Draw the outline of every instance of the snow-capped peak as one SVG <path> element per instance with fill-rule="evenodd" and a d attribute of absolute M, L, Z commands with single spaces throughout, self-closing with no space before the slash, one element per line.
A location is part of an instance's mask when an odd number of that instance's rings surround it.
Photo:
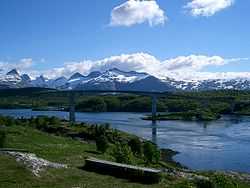
<path fill-rule="evenodd" d="M 38 77 L 34 80 L 30 79 L 29 75 L 25 74 L 19 75 L 18 71 L 14 69 L 10 71 L 6 74 L 0 74 L 0 88 L 12 88 L 35 87 L 42 87 L 60 89 L 70 89 L 93 90 L 114 90 L 153 91 L 165 91 L 184 90 L 188 91 L 197 90 L 210 90 L 227 89 L 246 90 L 250 90 L 250 79 L 239 78 L 235 79 L 193 80 L 188 81 L 182 80 L 176 80 L 169 78 L 162 79 L 154 77 L 146 73 L 141 73 L 133 71 L 128 72 L 114 68 L 104 71 L 105 72 L 94 71 L 85 76 L 78 72 L 74 74 L 68 79 L 64 77 L 61 77 L 53 79 L 48 79 L 43 76 Z"/>
<path fill-rule="evenodd" d="M 135 81 L 138 81 L 145 78 L 149 76 L 148 74 L 144 73 L 140 73 L 132 71 L 128 72 L 123 71 L 116 68 L 115 68 L 108 70 L 103 73 L 98 77 L 97 76 L 96 81 L 104 82 L 111 81 L 122 82 L 126 82 L 131 83 Z"/>
<path fill-rule="evenodd" d="M 18 76 L 19 76 L 19 74 L 17 70 L 15 69 L 13 69 L 6 74 L 6 75 L 10 75 L 15 76 L 13 75 Z"/>
<path fill-rule="evenodd" d="M 35 87 L 48 87 L 47 81 L 49 80 L 42 75 L 38 77 L 34 80 L 32 80 L 32 85 Z"/>
<path fill-rule="evenodd" d="M 80 79 L 78 78 L 83 78 L 84 76 L 78 72 L 76 73 L 74 73 L 69 79 L 69 80 Z"/>

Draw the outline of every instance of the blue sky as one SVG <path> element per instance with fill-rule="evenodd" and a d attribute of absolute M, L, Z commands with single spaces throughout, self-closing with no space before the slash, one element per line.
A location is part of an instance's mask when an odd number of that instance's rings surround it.
<path fill-rule="evenodd" d="M 166 72 L 166 76 L 170 76 L 168 63 L 184 67 L 173 72 L 188 71 L 216 73 L 221 72 L 244 72 L 246 76 L 250 70 L 250 45 L 250 26 L 249 22 L 250 14 L 250 1 L 245 0 L 220 0 L 222 4 L 212 4 L 215 0 L 158 0 L 150 5 L 139 3 L 129 12 L 124 11 L 123 7 L 129 5 L 127 0 L 50 0 L 0 0 L 0 67 L 16 67 L 21 69 L 23 61 L 28 66 L 23 66 L 24 70 L 19 70 L 37 74 L 52 74 L 54 70 L 55 76 L 70 74 L 78 70 L 84 74 L 95 69 L 103 69 L 96 65 L 98 59 L 100 65 L 106 63 L 102 60 L 106 58 L 110 66 L 115 66 L 115 62 L 109 63 L 110 57 L 115 55 L 119 65 L 124 61 L 124 67 L 131 57 L 135 62 L 128 64 L 128 70 L 145 71 L 154 74 L 158 70 L 152 70 L 156 64 L 150 62 L 144 55 L 150 55 L 160 62 L 159 68 L 163 67 Z M 193 14 L 192 10 L 202 9 L 198 5 L 203 6 L 207 12 Z M 224 62 L 217 62 L 208 58 L 221 57 Z M 200 67 L 195 56 L 203 56 L 197 59 L 205 65 Z M 111 15 L 119 17 L 113 25 Z M 134 15 L 134 10 L 146 15 L 138 16 Z M 118 59 L 122 53 L 127 55 L 122 60 Z M 59 68 L 69 69 L 70 65 L 70 71 L 59 71 Z M 209 7 L 205 7 L 206 1 L 210 1 Z M 152 8 L 152 18 L 147 17 L 150 13 Z M 223 6 L 227 1 L 232 4 Z M 143 53 L 138 59 L 138 53 Z M 129 0 L 135 3 L 137 0 Z M 138 67 L 133 64 L 138 63 Z M 95 64 L 93 68 L 91 63 Z M 179 57 L 183 57 L 180 61 Z"/>

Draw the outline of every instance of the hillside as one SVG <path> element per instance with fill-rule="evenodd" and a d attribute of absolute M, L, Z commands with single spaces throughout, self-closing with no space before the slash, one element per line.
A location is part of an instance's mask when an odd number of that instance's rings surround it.
<path fill-rule="evenodd" d="M 202 185 L 208 184 L 204 181 L 198 180 L 198 177 L 205 176 L 209 177 L 211 179 L 212 185 L 216 185 L 222 188 L 247 188 L 249 185 L 238 180 L 236 174 L 233 179 L 222 173 L 211 173 L 193 172 L 178 174 L 181 169 L 169 164 L 165 163 L 154 164 L 155 168 L 166 168 L 170 172 L 162 174 L 162 180 L 157 184 L 148 185 L 139 183 L 131 182 L 127 180 L 99 174 L 82 169 L 85 157 L 92 156 L 104 159 L 113 160 L 113 158 L 108 151 L 103 154 L 97 151 L 94 143 L 71 138 L 66 135 L 64 131 L 63 135 L 58 127 L 64 127 L 64 129 L 79 130 L 79 127 L 71 128 L 64 122 L 59 123 L 55 118 L 53 126 L 51 123 L 49 127 L 57 128 L 60 132 L 48 133 L 46 123 L 53 119 L 46 119 L 39 125 L 45 125 L 36 128 L 30 126 L 30 120 L 13 121 L 6 124 L 5 130 L 7 134 L 6 141 L 4 146 L 8 148 L 18 149 L 22 149 L 35 154 L 39 157 L 46 160 L 58 163 L 66 164 L 69 167 L 65 169 L 60 169 L 48 168 L 44 170 L 37 176 L 33 175 L 30 171 L 24 164 L 15 161 L 13 157 L 0 154 L 0 168 L 1 172 L 0 179 L 0 187 L 8 188 L 23 187 L 113 187 L 117 185 L 120 187 L 158 187 L 187 188 L 191 186 L 196 187 L 203 187 Z M 123 133 L 117 133 L 124 139 L 134 137 L 131 135 L 127 135 Z M 142 165 L 141 160 L 134 158 L 134 164 Z M 193 178 L 186 178 L 192 174 Z M 2 123 L 4 120 L 2 117 L 1 119 Z M 175 171 L 175 173 L 170 173 L 171 171 Z M 147 165 L 152 166 L 152 164 Z"/>

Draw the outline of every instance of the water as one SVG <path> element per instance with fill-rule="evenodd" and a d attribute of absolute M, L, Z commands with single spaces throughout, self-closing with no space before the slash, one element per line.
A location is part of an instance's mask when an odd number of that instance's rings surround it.
<path fill-rule="evenodd" d="M 118 112 L 116 113 L 76 113 L 76 117 L 77 121 L 81 121 L 93 123 L 110 123 L 112 127 L 124 131 L 134 134 L 144 138 L 152 140 L 158 144 L 162 148 L 169 148 L 181 152 L 173 158 L 174 159 L 192 169 L 207 170 L 231 170 L 250 173 L 250 117 L 244 116 L 225 116 L 219 120 L 208 123 L 196 122 L 174 121 L 160 121 L 155 124 L 141 119 L 145 114 L 141 113 L 122 113 Z M 14 110 L 0 110 L 0 114 L 16 117 L 26 117 L 28 118 L 32 116 L 43 115 L 55 116 L 66 119 L 68 118 L 68 112 L 48 111 Z"/>

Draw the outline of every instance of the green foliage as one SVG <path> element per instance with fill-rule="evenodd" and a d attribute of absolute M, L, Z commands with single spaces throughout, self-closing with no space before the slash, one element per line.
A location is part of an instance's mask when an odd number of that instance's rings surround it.
<path fill-rule="evenodd" d="M 3 148 L 5 144 L 6 140 L 6 131 L 2 128 L 0 126 L 0 148 Z"/>
<path fill-rule="evenodd" d="M 195 110 L 201 106 L 198 101 L 192 100 L 188 100 L 180 98 L 176 99 L 169 99 L 165 100 L 166 105 L 169 112 L 183 112 L 193 110 Z"/>
<path fill-rule="evenodd" d="M 15 125 L 16 122 L 14 118 L 10 117 L 7 116 L 7 117 L 0 116 L 0 125 L 11 126 Z"/>
<path fill-rule="evenodd" d="M 170 93 L 167 97 L 158 99 L 157 108 L 157 112 L 197 112 L 198 108 L 205 112 L 207 110 L 212 113 L 207 118 L 203 114 L 199 114 L 202 120 L 203 115 L 206 119 L 210 119 L 210 117 L 215 117 L 222 114 L 233 114 L 231 113 L 249 115 L 250 113 L 250 105 L 249 101 L 250 95 L 249 91 L 222 90 L 220 91 L 185 92 L 178 92 L 173 97 Z M 146 97 L 124 94 L 120 95 L 112 95 L 96 96 L 94 97 L 77 95 L 76 100 L 76 110 L 90 112 L 107 112 L 105 111 L 114 112 L 118 111 L 139 112 L 151 112 L 151 101 L 150 97 Z M 0 108 L 25 108 L 42 109 L 46 110 L 49 107 L 62 108 L 66 110 L 68 109 L 68 95 L 64 93 L 56 93 L 44 94 L 40 93 L 47 90 L 45 89 L 25 88 L 27 89 L 13 90 L 2 90 L 0 94 Z"/>
<path fill-rule="evenodd" d="M 19 120 L 18 122 L 22 121 L 24 125 L 25 124 L 40 130 L 45 132 L 57 135 L 62 135 L 66 134 L 68 130 L 67 129 L 66 127 L 62 125 L 62 123 L 60 119 L 56 117 L 39 116 L 35 118 L 31 118 L 30 120 Z"/>
<path fill-rule="evenodd" d="M 239 187 L 237 183 L 230 178 L 227 177 L 221 174 L 214 174 L 211 179 L 212 179 L 213 185 L 214 183 L 214 188 L 237 188 Z"/>
<path fill-rule="evenodd" d="M 50 125 L 59 126 L 61 124 L 61 120 L 58 118 L 54 116 L 53 116 L 47 120 L 49 120 L 49 122 Z"/>
<path fill-rule="evenodd" d="M 155 117 L 159 120 L 177 120 L 194 121 L 192 120 L 199 121 L 207 121 L 216 120 L 220 118 L 221 116 L 220 114 L 212 112 L 210 109 L 198 109 L 194 111 L 180 112 L 175 112 L 164 114 L 160 114 Z M 143 119 L 150 120 L 153 118 L 150 116 L 147 117 Z"/>
<path fill-rule="evenodd" d="M 186 180 L 187 181 L 183 181 L 179 182 L 176 184 L 170 187 L 175 188 L 194 188 L 194 187 L 191 182 L 190 182 Z"/>
<path fill-rule="evenodd" d="M 198 179 L 200 180 L 196 180 L 195 183 L 197 187 L 198 188 L 215 188 L 215 187 L 212 181 L 203 179 Z"/>
<path fill-rule="evenodd" d="M 141 98 L 137 98 L 126 102 L 123 106 L 123 110 L 125 111 L 136 112 L 147 112 L 151 111 L 151 102 L 150 98 L 142 97 Z"/>
<path fill-rule="evenodd" d="M 76 107 L 77 110 L 87 111 L 94 112 L 103 112 L 107 111 L 107 105 L 104 100 L 103 98 L 99 97 L 92 97 L 87 100 L 85 100 L 79 103 Z"/>
<path fill-rule="evenodd" d="M 216 113 L 215 113 L 208 109 L 206 110 L 202 109 L 204 110 L 197 110 L 196 114 L 195 115 L 196 119 L 202 121 L 207 121 L 219 119 L 220 115 Z"/>
<path fill-rule="evenodd" d="M 70 168 L 62 169 L 53 169 L 49 168 L 41 173 L 41 178 L 38 178 L 32 175 L 31 172 L 11 158 L 4 155 L 0 155 L 0 187 L 8 188 L 17 187 L 73 187 L 77 186 L 90 187 L 125 187 L 153 187 L 186 188 L 197 187 L 199 184 L 201 188 L 206 188 L 208 182 L 200 182 L 200 184 L 180 177 L 177 178 L 172 176 L 168 178 L 164 175 L 159 183 L 150 185 L 141 184 L 124 180 L 110 176 L 103 175 L 86 171 L 77 167 L 83 165 L 83 159 L 91 155 L 91 156 L 108 160 L 117 158 L 119 162 L 130 163 L 137 165 L 141 165 L 142 161 L 140 157 L 134 155 L 127 143 L 132 139 L 132 136 L 119 131 L 114 131 L 107 125 L 103 125 L 98 132 L 103 133 L 108 137 L 111 135 L 117 140 L 117 146 L 111 144 L 114 148 L 114 152 L 111 153 L 107 152 L 104 154 L 95 152 L 96 147 L 92 142 L 88 143 L 73 139 L 72 132 L 79 138 L 79 133 L 83 132 L 94 131 L 88 133 L 95 134 L 95 126 L 90 127 L 86 124 L 77 124 L 73 127 L 62 121 L 60 122 L 60 126 L 55 126 L 56 128 L 67 127 L 68 134 L 57 136 L 39 131 L 36 126 L 31 126 L 32 122 L 36 122 L 38 118 L 33 118 L 31 119 L 20 119 L 14 120 L 15 126 L 5 126 L 7 134 L 7 142 L 4 147 L 19 149 L 23 149 L 35 154 L 40 157 L 50 161 L 66 164 L 70 166 Z M 214 174 L 213 172 L 209 172 L 206 176 L 208 176 L 213 184 L 214 188 L 245 188 L 249 187 L 249 183 L 244 183 L 239 180 L 232 179 L 219 174 Z M 55 120 L 48 118 L 43 118 L 43 124 L 48 125 Z M 1 117 L 0 120 L 5 123 L 5 118 Z M 148 166 L 157 166 L 154 164 L 148 164 Z M 119 144 L 118 142 L 126 144 Z"/>
<path fill-rule="evenodd" d="M 97 137 L 96 140 L 96 146 L 97 150 L 103 153 L 105 153 L 109 146 L 109 143 L 107 137 L 104 135 Z"/>
<path fill-rule="evenodd" d="M 116 162 L 120 163 L 131 164 L 133 163 L 133 152 L 132 152 L 130 147 L 128 145 L 124 144 L 117 144 L 114 149 L 113 153 L 114 159 L 115 157 Z"/>
<path fill-rule="evenodd" d="M 224 114 L 231 113 L 231 105 L 229 103 L 223 102 L 210 102 L 209 106 L 208 107 L 209 110 L 210 108 L 211 112 L 219 114 Z"/>
<path fill-rule="evenodd" d="M 105 97 L 104 99 L 107 106 L 107 111 L 110 112 L 116 112 L 121 111 L 121 102 L 118 98 L 114 97 Z"/>
<path fill-rule="evenodd" d="M 139 138 L 135 137 L 135 138 L 130 139 L 128 143 L 128 145 L 131 149 L 134 155 L 136 155 L 141 156 L 142 152 L 142 143 Z"/>
<path fill-rule="evenodd" d="M 153 142 L 146 141 L 143 146 L 143 151 L 144 157 L 147 163 L 158 163 L 160 159 L 160 152 L 155 144 L 151 143 Z"/>

